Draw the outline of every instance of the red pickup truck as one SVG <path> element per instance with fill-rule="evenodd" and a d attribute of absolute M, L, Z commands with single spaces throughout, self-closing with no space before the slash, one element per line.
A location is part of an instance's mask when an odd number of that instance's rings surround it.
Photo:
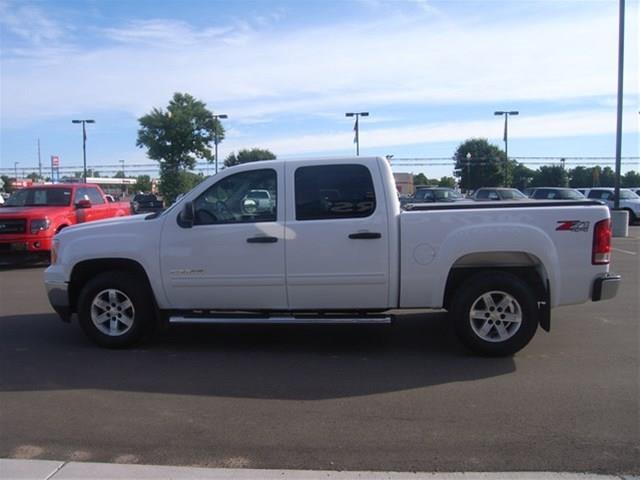
<path fill-rule="evenodd" d="M 0 210 L 0 255 L 30 254 L 42 257 L 48 257 L 53 236 L 62 229 L 75 224 L 131 214 L 130 204 L 126 202 L 112 202 L 97 185 L 77 183 L 71 184 L 37 185 L 21 189 L 13 193 Z"/>

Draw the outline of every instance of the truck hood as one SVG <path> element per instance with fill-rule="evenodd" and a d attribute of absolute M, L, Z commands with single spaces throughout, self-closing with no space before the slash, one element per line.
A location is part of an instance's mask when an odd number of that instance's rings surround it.
<path fill-rule="evenodd" d="M 72 207 L 66 206 L 57 207 L 53 206 L 34 206 L 32 207 L 4 207 L 0 208 L 0 218 L 34 218 L 53 217 L 69 210 Z"/>
<path fill-rule="evenodd" d="M 133 224 L 140 224 L 146 222 L 151 222 L 154 220 L 145 220 L 145 217 L 150 214 L 144 214 L 140 215 L 136 215 L 116 217 L 77 224 L 66 228 L 60 234 L 82 234 L 83 232 L 100 233 L 107 233 L 126 232 L 129 227 Z"/>

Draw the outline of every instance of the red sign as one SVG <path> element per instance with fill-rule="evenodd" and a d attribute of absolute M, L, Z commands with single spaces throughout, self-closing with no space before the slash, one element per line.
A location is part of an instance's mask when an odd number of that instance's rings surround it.
<path fill-rule="evenodd" d="M 57 168 L 59 167 L 59 156 L 53 156 L 52 154 L 51 159 L 51 163 L 52 167 Z"/>

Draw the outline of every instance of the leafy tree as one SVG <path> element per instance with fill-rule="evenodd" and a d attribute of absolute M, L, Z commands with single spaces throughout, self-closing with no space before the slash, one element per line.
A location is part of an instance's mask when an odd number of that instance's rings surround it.
<path fill-rule="evenodd" d="M 151 179 L 149 175 L 138 175 L 135 183 L 132 190 L 136 191 L 149 192 L 152 190 L 152 184 Z"/>
<path fill-rule="evenodd" d="M 496 146 L 489 143 L 487 139 L 479 138 L 475 138 L 467 140 L 459 145 L 454 155 L 455 163 L 455 176 L 460 178 L 460 187 L 466 190 L 474 190 L 480 187 L 486 187 L 503 186 L 508 184 L 508 176 L 505 171 L 506 161 L 506 156 L 504 152 Z M 467 159 L 467 154 L 470 154 L 470 159 Z"/>
<path fill-rule="evenodd" d="M 42 179 L 41 178 L 40 175 L 36 172 L 32 172 L 26 176 L 26 178 L 32 180 L 33 182 L 37 182 Z"/>
<path fill-rule="evenodd" d="M 89 168 L 87 170 L 87 177 L 100 177 L 100 172 L 98 171 L 94 171 L 93 169 Z M 83 178 L 83 171 L 77 171 L 73 173 L 74 178 L 80 179 Z"/>
<path fill-rule="evenodd" d="M 236 154 L 233 152 L 225 159 L 224 164 L 225 167 L 229 167 L 241 164 L 258 161 L 275 159 L 277 157 L 272 152 L 266 149 L 253 148 L 249 150 L 245 149 L 241 150 Z"/>
<path fill-rule="evenodd" d="M 413 175 L 413 182 L 414 186 L 437 186 L 440 180 L 436 179 L 432 179 L 428 178 L 425 174 L 421 173 L 420 173 L 416 175 Z"/>
<path fill-rule="evenodd" d="M 569 171 L 569 186 L 573 188 L 578 188 L 589 187 L 593 185 L 593 170 L 582 166 L 578 166 L 573 169 Z"/>
<path fill-rule="evenodd" d="M 512 182 L 512 186 L 521 190 L 523 190 L 530 186 L 536 172 L 529 168 L 524 165 L 514 161 L 511 170 Z"/>
<path fill-rule="evenodd" d="M 224 139 L 224 129 L 220 123 L 206 107 L 206 104 L 185 93 L 175 93 L 166 109 L 153 108 L 151 112 L 139 119 L 140 127 L 136 144 L 139 148 L 146 147 L 148 157 L 160 163 L 161 192 L 168 202 L 172 203 L 179 194 L 188 191 L 192 182 L 188 170 L 193 169 L 200 158 L 210 162 L 214 159 L 211 147 L 217 132 L 218 142 Z"/>
<path fill-rule="evenodd" d="M 446 176 L 442 176 L 438 183 L 438 187 L 442 187 L 455 188 L 456 184 L 456 182 L 455 178 Z"/>
<path fill-rule="evenodd" d="M 621 178 L 621 182 L 623 186 L 628 188 L 633 187 L 640 187 L 640 173 L 633 170 L 626 172 L 626 174 Z"/>
<path fill-rule="evenodd" d="M 413 175 L 413 182 L 414 186 L 419 185 L 428 185 L 428 178 L 422 173 L 420 173 L 416 175 Z"/>
<path fill-rule="evenodd" d="M 11 191 L 10 184 L 10 179 L 9 177 L 5 175 L 1 175 L 0 178 L 0 190 L 2 190 L 8 193 Z"/>
<path fill-rule="evenodd" d="M 565 169 L 559 165 L 554 165 L 550 166 L 541 166 L 534 174 L 531 184 L 532 187 L 565 187 L 569 185 L 569 176 Z"/>
<path fill-rule="evenodd" d="M 118 170 L 113 176 L 113 178 L 125 178 L 125 174 L 122 170 Z"/>
<path fill-rule="evenodd" d="M 601 170 L 599 182 L 601 187 L 615 187 L 615 172 L 611 167 L 607 166 Z"/>

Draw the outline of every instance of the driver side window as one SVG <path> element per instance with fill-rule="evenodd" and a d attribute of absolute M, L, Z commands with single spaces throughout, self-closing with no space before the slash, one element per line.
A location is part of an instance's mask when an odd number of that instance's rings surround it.
<path fill-rule="evenodd" d="M 269 169 L 263 169 L 237 173 L 221 180 L 212 186 L 198 197 L 194 202 L 194 225 L 270 222 L 276 221 L 277 213 L 277 176 L 275 170 Z"/>

